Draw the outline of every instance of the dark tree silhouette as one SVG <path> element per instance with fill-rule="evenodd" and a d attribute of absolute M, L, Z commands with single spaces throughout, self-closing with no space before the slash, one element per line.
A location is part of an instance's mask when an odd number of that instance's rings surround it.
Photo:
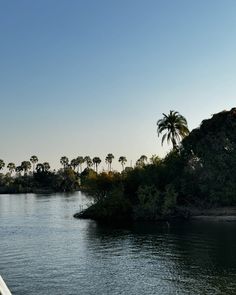
<path fill-rule="evenodd" d="M 169 114 L 167 115 L 163 113 L 163 118 L 157 121 L 157 129 L 158 137 L 163 131 L 167 131 L 166 132 L 162 137 L 162 145 L 165 140 L 167 140 L 167 143 L 171 142 L 173 146 L 173 149 L 176 150 L 178 149 L 178 142 L 182 139 L 187 135 L 189 134 L 189 132 L 186 119 L 181 115 L 178 112 L 171 110 Z"/>

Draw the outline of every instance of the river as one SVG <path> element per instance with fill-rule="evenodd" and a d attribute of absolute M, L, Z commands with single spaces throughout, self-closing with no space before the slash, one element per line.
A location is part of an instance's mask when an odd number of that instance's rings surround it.
<path fill-rule="evenodd" d="M 5 280 L 13 295 L 64 295 L 93 294 L 100 295 L 127 294 L 131 295 L 144 294 L 189 294 L 193 295 L 202 294 L 236 294 L 236 222 L 196 222 L 165 224 L 137 224 L 122 226 L 103 225 L 91 220 L 80 220 L 73 218 L 73 214 L 92 202 L 81 193 L 74 194 L 34 195 L 0 195 L 0 274 Z"/>

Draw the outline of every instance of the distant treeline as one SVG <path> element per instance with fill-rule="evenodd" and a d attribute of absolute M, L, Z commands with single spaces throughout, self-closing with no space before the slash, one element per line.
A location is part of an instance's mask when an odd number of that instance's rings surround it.
<path fill-rule="evenodd" d="M 86 175 L 88 176 L 92 173 L 98 174 L 98 168 L 102 161 L 99 157 L 94 157 L 86 156 L 84 157 L 80 156 L 70 161 L 66 156 L 61 157 L 60 161 L 62 168 L 58 170 L 51 170 L 49 162 L 39 163 L 38 157 L 34 155 L 27 161 L 22 161 L 18 167 L 12 161 L 6 165 L 8 172 L 4 174 L 0 173 L 0 193 L 12 193 L 43 192 L 66 192 L 75 191 L 83 188 L 82 184 Z M 107 165 L 107 169 L 106 173 L 115 174 L 119 172 L 112 172 L 112 165 L 114 158 L 114 154 L 110 153 L 105 157 L 105 162 Z M 132 167 L 125 167 L 127 160 L 125 156 L 121 156 L 117 159 L 121 165 L 123 171 L 129 171 Z M 148 158 L 144 154 L 136 161 L 136 166 L 142 166 L 148 163 Z M 5 167 L 5 162 L 0 158 L 0 172 Z M 157 159 L 155 155 L 150 158 L 151 163 Z"/>

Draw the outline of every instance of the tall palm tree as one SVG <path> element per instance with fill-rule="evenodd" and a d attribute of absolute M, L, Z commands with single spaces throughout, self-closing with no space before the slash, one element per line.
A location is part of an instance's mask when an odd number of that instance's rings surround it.
<path fill-rule="evenodd" d="M 70 165 L 73 169 L 74 171 L 78 165 L 78 163 L 77 159 L 72 159 L 70 163 Z"/>
<path fill-rule="evenodd" d="M 15 164 L 11 162 L 7 165 L 7 167 L 9 170 L 9 171 L 11 175 L 16 168 Z"/>
<path fill-rule="evenodd" d="M 162 145 L 165 140 L 167 140 L 167 143 L 171 142 L 174 150 L 178 150 L 178 144 L 185 136 L 189 134 L 189 130 L 187 124 L 187 120 L 178 112 L 171 110 L 169 114 L 167 115 L 163 113 L 163 118 L 157 121 L 157 130 L 158 136 L 164 131 L 166 131 L 162 138 Z"/>
<path fill-rule="evenodd" d="M 23 169 L 25 176 L 27 174 L 28 170 L 32 169 L 31 168 L 31 164 L 30 161 L 24 161 L 21 163 L 22 171 Z"/>
<path fill-rule="evenodd" d="M 21 173 L 23 170 L 21 166 L 17 166 L 15 169 L 15 170 L 19 177 L 20 175 L 21 177 Z"/>
<path fill-rule="evenodd" d="M 32 157 L 31 155 L 30 162 L 32 163 L 33 167 L 33 172 L 35 172 L 35 166 L 38 161 L 38 157 L 34 155 Z"/>
<path fill-rule="evenodd" d="M 1 158 L 0 161 L 0 170 L 2 170 L 5 166 L 5 164 L 3 160 Z"/>
<path fill-rule="evenodd" d="M 48 172 L 50 169 L 50 164 L 47 162 L 45 162 L 43 163 L 44 171 Z"/>
<path fill-rule="evenodd" d="M 68 167 L 69 163 L 69 160 L 66 156 L 62 156 L 60 160 L 61 165 L 63 166 L 64 170 Z"/>
<path fill-rule="evenodd" d="M 101 159 L 98 157 L 94 157 L 93 160 L 92 160 L 95 166 L 95 169 L 98 174 L 98 167 L 101 162 Z"/>
<path fill-rule="evenodd" d="M 91 160 L 90 156 L 86 156 L 84 157 L 84 161 L 87 165 L 87 168 L 91 168 L 93 164 L 92 160 Z"/>
<path fill-rule="evenodd" d="M 108 165 L 108 171 L 111 171 L 111 166 L 113 158 L 114 160 L 114 155 L 111 153 L 109 153 L 105 159 L 105 160 Z"/>
<path fill-rule="evenodd" d="M 150 163 L 156 165 L 157 165 L 161 163 L 161 159 L 156 155 L 152 155 L 150 159 Z"/>
<path fill-rule="evenodd" d="M 143 166 L 144 165 L 147 163 L 147 156 L 145 155 L 141 155 L 140 159 L 139 159 Z"/>
<path fill-rule="evenodd" d="M 118 161 L 121 163 L 122 167 L 122 170 L 124 170 L 124 166 L 127 161 L 126 157 L 122 156 L 121 155 Z"/>
<path fill-rule="evenodd" d="M 45 170 L 44 164 L 40 163 L 39 162 L 36 166 L 36 169 L 37 173 L 44 172 Z"/>
<path fill-rule="evenodd" d="M 140 167 L 144 167 L 147 162 L 148 158 L 146 157 L 148 156 L 142 155 L 140 157 L 136 162 L 136 166 Z"/>
<path fill-rule="evenodd" d="M 81 173 L 82 171 L 82 165 L 84 162 L 84 158 L 82 156 L 78 156 L 76 159 L 78 164 L 78 170 L 80 171 L 77 171 Z"/>

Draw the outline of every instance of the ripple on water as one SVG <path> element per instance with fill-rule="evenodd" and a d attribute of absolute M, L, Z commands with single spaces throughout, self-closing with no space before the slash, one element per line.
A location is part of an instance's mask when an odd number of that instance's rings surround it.
<path fill-rule="evenodd" d="M 128 294 L 132 295 L 141 294 L 215 294 L 236 294 L 236 247 L 235 224 L 214 224 L 210 223 L 172 224 L 168 228 L 164 225 L 137 224 L 122 228 L 102 225 L 90 220 L 77 220 L 71 216 L 89 201 L 81 194 L 69 196 L 56 194 L 52 196 L 20 195 L 0 196 L 0 271 L 13 293 L 19 295 L 35 294 L 40 295 L 66 294 L 70 295 L 85 294 Z"/>

